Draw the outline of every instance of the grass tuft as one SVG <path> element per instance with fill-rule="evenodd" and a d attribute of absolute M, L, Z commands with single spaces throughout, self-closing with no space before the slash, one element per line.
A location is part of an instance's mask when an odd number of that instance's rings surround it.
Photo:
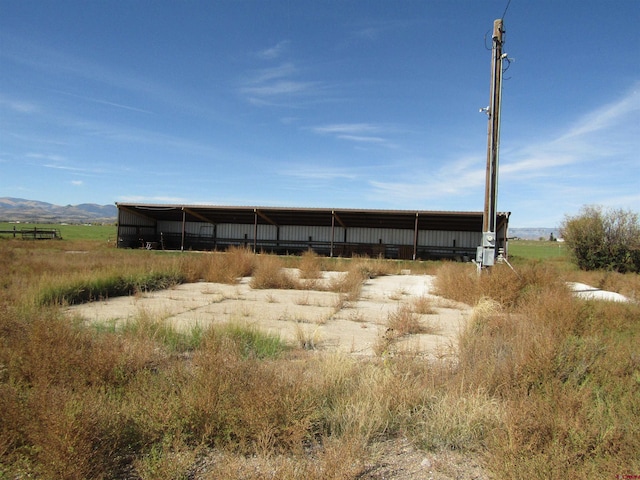
<path fill-rule="evenodd" d="M 291 289 L 296 288 L 297 284 L 296 280 L 289 275 L 284 269 L 283 262 L 279 256 L 264 254 L 257 258 L 255 269 L 252 276 L 250 284 L 252 288 L 261 289 Z"/>

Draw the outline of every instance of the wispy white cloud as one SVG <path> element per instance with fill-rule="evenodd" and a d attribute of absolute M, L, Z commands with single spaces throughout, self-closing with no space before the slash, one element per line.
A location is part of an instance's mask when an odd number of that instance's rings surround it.
<path fill-rule="evenodd" d="M 271 47 L 265 49 L 259 52 L 258 55 L 260 57 L 267 60 L 272 60 L 281 57 L 288 48 L 290 43 L 287 39 L 279 42 L 275 45 Z"/>
<path fill-rule="evenodd" d="M 300 80 L 296 78 L 299 74 L 298 70 L 292 63 L 288 62 L 276 66 L 257 70 L 244 81 L 239 91 L 248 98 L 246 99 L 256 105 L 272 105 L 283 99 L 290 99 L 291 96 L 296 97 L 313 95 L 317 94 L 321 86 L 320 82 Z"/>
<path fill-rule="evenodd" d="M 243 88 L 243 92 L 253 97 L 269 97 L 287 95 L 295 95 L 309 93 L 317 83 L 311 82 L 304 82 L 289 80 L 277 80 L 279 81 L 268 82 L 264 82 Z"/>
<path fill-rule="evenodd" d="M 331 135 L 338 139 L 361 143 L 377 144 L 389 147 L 394 146 L 384 134 L 390 134 L 395 129 L 386 126 L 368 123 L 338 123 L 311 127 L 310 130 L 316 133 L 326 135 Z"/>
<path fill-rule="evenodd" d="M 13 36 L 0 32 L 0 40 L 6 48 L 0 49 L 0 56 L 10 61 L 24 66 L 36 72 L 41 72 L 51 78 L 64 77 L 66 83 L 73 79 L 80 79 L 142 96 L 164 104 L 175 105 L 185 110 L 194 111 L 202 110 L 202 106 L 187 99 L 182 91 L 170 87 L 154 78 L 144 77 L 132 70 L 124 70 L 117 66 L 97 62 L 89 58 L 76 56 L 43 44 L 35 43 L 29 38 Z M 107 105 L 150 113 L 137 107 L 107 100 L 92 99 L 87 96 L 87 99 L 99 102 L 103 101 Z M 25 102 L 22 108 L 28 109 L 28 113 L 38 110 L 36 105 Z"/>
<path fill-rule="evenodd" d="M 300 179 L 317 180 L 351 179 L 355 179 L 358 175 L 357 172 L 343 168 L 328 167 L 323 165 L 310 165 L 306 164 L 301 166 L 289 166 L 279 171 L 280 175 L 295 177 Z"/>
<path fill-rule="evenodd" d="M 604 166 L 602 162 L 613 157 L 622 161 L 626 158 L 636 158 L 640 148 L 640 93 L 636 87 L 619 100 L 598 108 L 578 119 L 552 138 L 514 148 L 515 142 L 511 140 L 509 151 L 502 151 L 499 174 L 501 183 L 515 185 L 537 178 L 551 178 L 560 185 L 570 183 L 574 175 L 584 177 L 584 171 L 595 166 L 601 170 Z M 481 155 L 451 161 L 437 170 L 426 175 L 413 175 L 409 178 L 398 178 L 394 180 L 374 180 L 370 183 L 378 193 L 392 196 L 418 198 L 434 198 L 440 195 L 464 195 L 468 192 L 483 187 L 485 180 L 484 166 L 486 159 Z M 334 128 L 338 133 L 341 128 Z"/>
<path fill-rule="evenodd" d="M 507 160 L 500 166 L 500 175 L 516 181 L 534 177 L 557 176 L 561 167 L 581 166 L 585 168 L 594 162 L 601 162 L 608 158 L 636 158 L 640 148 L 640 89 L 636 87 L 617 101 L 604 105 L 581 117 L 561 131 L 553 138 L 511 149 L 508 154 L 502 156 Z"/>
<path fill-rule="evenodd" d="M 149 111 L 141 108 L 140 108 L 111 101 L 94 98 L 86 96 L 79 95 L 72 93 L 59 90 L 54 90 L 58 93 L 71 97 L 78 99 L 84 100 L 90 102 L 113 107 L 121 109 L 143 113 L 153 113 Z"/>
<path fill-rule="evenodd" d="M 340 123 L 338 124 L 332 124 L 312 127 L 312 132 L 321 133 L 343 135 L 351 135 L 367 133 L 375 133 L 381 131 L 381 127 L 377 125 L 368 123 Z"/>
<path fill-rule="evenodd" d="M 290 61 L 276 66 L 267 68 L 260 69 L 254 72 L 247 81 L 246 83 L 250 85 L 253 84 L 262 84 L 270 81 L 279 80 L 297 74 L 298 70 Z"/>
<path fill-rule="evenodd" d="M 408 20 L 366 20 L 354 25 L 353 36 L 367 40 L 376 40 L 386 33 L 398 30 L 405 29 L 410 26 L 412 22 Z"/>
<path fill-rule="evenodd" d="M 66 158 L 62 156 L 55 154 L 47 154 L 30 152 L 25 155 L 28 158 L 42 160 L 52 161 L 57 162 L 61 162 L 66 161 Z"/>
<path fill-rule="evenodd" d="M 337 138 L 356 142 L 367 143 L 386 144 L 387 140 L 381 137 L 368 136 L 356 135 L 338 135 Z"/>
<path fill-rule="evenodd" d="M 80 180 L 72 180 L 70 183 L 75 186 L 83 186 L 84 184 L 84 182 Z"/>
<path fill-rule="evenodd" d="M 7 108 L 15 112 L 24 114 L 28 114 L 35 113 L 40 111 L 40 107 L 36 104 L 32 102 L 19 99 L 13 99 L 5 97 L 0 94 L 0 107 Z"/>
<path fill-rule="evenodd" d="M 637 83 L 629 93 L 619 100 L 603 106 L 579 119 L 565 134 L 558 138 L 559 142 L 566 141 L 577 138 L 585 138 L 590 134 L 597 133 L 619 126 L 622 120 L 627 118 L 631 121 L 633 116 L 637 120 L 640 113 L 640 83 Z M 640 123 L 634 122 L 635 131 L 640 134 Z"/>
<path fill-rule="evenodd" d="M 93 175 L 100 174 L 105 172 L 105 170 L 97 168 L 88 168 L 56 164 L 42 164 L 41 167 L 57 170 L 61 170 L 71 172 L 75 174 L 82 175 Z"/>
<path fill-rule="evenodd" d="M 432 199 L 459 197 L 477 197 L 485 181 L 485 173 L 482 157 L 464 157 L 458 160 L 449 162 L 437 169 L 421 168 L 415 167 L 409 170 L 403 169 L 406 173 L 395 176 L 396 180 L 389 181 L 374 179 L 370 180 L 370 185 L 373 189 L 372 195 L 390 199 L 396 202 L 434 200 Z M 416 165 L 428 165 L 433 162 L 418 159 L 410 163 Z"/>

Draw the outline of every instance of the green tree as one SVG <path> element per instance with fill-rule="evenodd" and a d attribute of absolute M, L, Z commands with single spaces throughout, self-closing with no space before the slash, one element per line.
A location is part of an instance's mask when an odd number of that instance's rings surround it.
<path fill-rule="evenodd" d="M 605 210 L 598 206 L 585 206 L 577 216 L 566 216 L 561 226 L 561 233 L 571 254 L 579 267 L 584 270 L 606 269 L 621 272 L 640 272 L 640 224 L 637 213 L 620 209 Z"/>

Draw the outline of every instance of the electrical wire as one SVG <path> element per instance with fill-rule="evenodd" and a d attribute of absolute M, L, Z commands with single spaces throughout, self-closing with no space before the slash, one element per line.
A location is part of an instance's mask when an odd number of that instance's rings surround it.
<path fill-rule="evenodd" d="M 504 18 L 510 5 L 511 1 L 512 0 L 508 0 L 507 4 L 503 13 L 501 19 L 504 20 Z"/>

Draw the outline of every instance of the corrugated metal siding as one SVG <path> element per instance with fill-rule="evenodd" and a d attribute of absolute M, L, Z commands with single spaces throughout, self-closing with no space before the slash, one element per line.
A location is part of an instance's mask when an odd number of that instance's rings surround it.
<path fill-rule="evenodd" d="M 413 245 L 414 230 L 399 229 L 367 228 L 353 228 L 347 230 L 347 242 L 352 243 L 386 244 L 405 245 Z"/>
<path fill-rule="evenodd" d="M 282 226 L 280 229 L 280 240 L 287 241 L 298 241 L 307 242 L 310 236 L 314 242 L 331 242 L 331 227 L 311 226 Z M 335 237 L 336 241 L 342 240 L 344 235 L 342 228 L 335 228 Z"/>
<path fill-rule="evenodd" d="M 158 231 L 167 234 L 171 234 L 175 233 L 177 234 L 182 232 L 182 222 L 164 221 L 158 221 Z"/>
<path fill-rule="evenodd" d="M 430 230 L 426 231 L 419 231 L 418 236 L 418 246 L 453 246 L 454 240 L 456 247 L 467 248 L 465 247 L 472 248 L 477 247 L 480 243 L 483 235 L 479 232 L 451 231 L 437 231 Z"/>
<path fill-rule="evenodd" d="M 126 210 L 118 210 L 118 221 L 120 225 L 124 225 L 129 226 L 133 225 L 136 226 L 155 226 L 155 221 L 151 219 L 145 218 L 134 214 Z"/>
<path fill-rule="evenodd" d="M 277 227 L 270 225 L 257 225 L 257 238 L 267 240 L 276 240 L 277 236 Z M 252 231 L 253 233 L 253 226 Z"/>
<path fill-rule="evenodd" d="M 217 227 L 217 237 L 220 239 L 240 239 L 245 238 L 252 239 L 253 237 L 253 225 L 225 224 L 219 224 Z"/>

